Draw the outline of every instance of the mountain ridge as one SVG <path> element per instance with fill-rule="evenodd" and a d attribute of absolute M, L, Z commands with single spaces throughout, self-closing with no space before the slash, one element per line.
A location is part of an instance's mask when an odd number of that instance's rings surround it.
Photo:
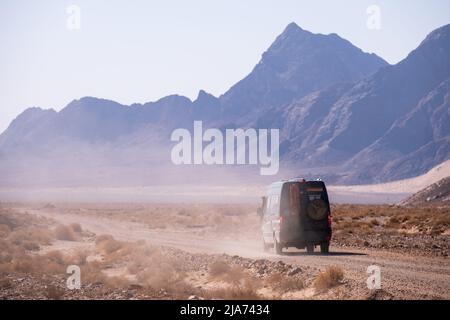
<path fill-rule="evenodd" d="M 170 131 L 180 127 L 191 128 L 193 120 L 204 120 L 205 127 L 230 128 L 237 127 L 280 128 L 281 140 L 280 152 L 283 163 L 292 168 L 330 168 L 321 175 L 340 182 L 355 183 L 387 181 L 419 174 L 450 157 L 450 130 L 445 112 L 449 109 L 450 47 L 450 24 L 432 31 L 417 48 L 398 64 L 390 65 L 376 55 L 364 52 L 336 34 L 323 35 L 310 33 L 291 22 L 262 55 L 261 59 L 249 74 L 217 98 L 201 89 L 194 100 L 175 94 L 148 103 L 124 105 L 111 100 L 87 97 L 74 100 L 60 111 L 36 109 L 27 110 L 16 118 L 0 137 L 0 158 L 14 164 L 14 155 L 26 164 L 25 157 L 46 157 L 54 162 L 52 155 L 64 142 L 66 151 L 73 143 L 74 155 L 83 143 L 87 146 L 104 146 L 98 150 L 110 148 L 113 155 L 118 152 L 117 143 L 128 148 L 126 140 L 142 142 L 141 149 L 167 150 Z M 139 147 L 134 146 L 132 155 L 140 158 Z M 423 128 L 423 132 L 415 132 L 417 126 Z M 92 153 L 101 152 L 93 148 Z"/>

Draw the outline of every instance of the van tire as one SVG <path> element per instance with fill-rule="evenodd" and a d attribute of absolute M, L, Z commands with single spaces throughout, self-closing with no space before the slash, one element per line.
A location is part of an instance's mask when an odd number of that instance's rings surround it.
<path fill-rule="evenodd" d="M 328 254 L 329 252 L 329 242 L 324 242 L 326 243 L 321 243 L 320 247 L 322 255 L 323 254 Z"/>
<path fill-rule="evenodd" d="M 306 245 L 307 253 L 313 253 L 314 251 L 314 245 L 310 244 L 308 244 Z"/>
<path fill-rule="evenodd" d="M 274 237 L 274 241 L 273 239 L 274 244 L 273 245 L 275 254 L 281 255 L 282 253 L 282 245 L 277 241 L 275 235 Z"/>

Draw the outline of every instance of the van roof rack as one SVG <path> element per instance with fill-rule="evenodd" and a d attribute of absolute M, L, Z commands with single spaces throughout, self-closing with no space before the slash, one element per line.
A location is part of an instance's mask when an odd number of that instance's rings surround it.
<path fill-rule="evenodd" d="M 306 179 L 302 177 L 297 177 L 293 178 L 287 181 L 303 182 L 306 182 Z"/>

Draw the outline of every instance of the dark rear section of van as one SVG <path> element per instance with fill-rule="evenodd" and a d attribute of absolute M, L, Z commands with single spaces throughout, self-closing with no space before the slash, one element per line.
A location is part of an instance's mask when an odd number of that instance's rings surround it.
<path fill-rule="evenodd" d="M 281 212 L 282 218 L 281 220 L 279 240 L 282 247 L 295 247 L 302 249 L 306 247 L 308 252 L 314 251 L 314 247 L 319 245 L 322 253 L 328 253 L 331 236 L 331 211 L 326 187 L 323 181 L 299 181 L 284 183 L 282 193 L 282 208 Z"/>

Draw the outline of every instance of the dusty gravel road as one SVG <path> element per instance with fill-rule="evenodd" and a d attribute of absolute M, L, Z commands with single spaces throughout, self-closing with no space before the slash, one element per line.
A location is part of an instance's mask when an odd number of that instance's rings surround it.
<path fill-rule="evenodd" d="M 382 288 L 394 295 L 395 298 L 418 299 L 450 299 L 450 264 L 447 257 L 420 257 L 370 249 L 348 249 L 340 247 L 331 247 L 331 253 L 325 256 L 319 254 L 307 255 L 304 251 L 292 250 L 280 256 L 262 252 L 260 244 L 256 241 L 241 241 L 204 238 L 194 235 L 188 231 L 164 230 L 150 229 L 143 224 L 125 221 L 119 221 L 102 217 L 88 216 L 68 213 L 60 214 L 40 209 L 25 209 L 30 213 L 51 218 L 64 224 L 77 222 L 84 228 L 97 234 L 109 234 L 120 240 L 128 241 L 145 240 L 156 245 L 168 246 L 194 253 L 218 254 L 223 253 L 256 259 L 263 258 L 275 261 L 281 260 L 292 265 L 307 266 L 323 269 L 331 265 L 336 265 L 344 268 L 346 278 L 355 283 L 355 292 L 366 290 L 367 266 L 376 265 L 381 268 Z"/>

